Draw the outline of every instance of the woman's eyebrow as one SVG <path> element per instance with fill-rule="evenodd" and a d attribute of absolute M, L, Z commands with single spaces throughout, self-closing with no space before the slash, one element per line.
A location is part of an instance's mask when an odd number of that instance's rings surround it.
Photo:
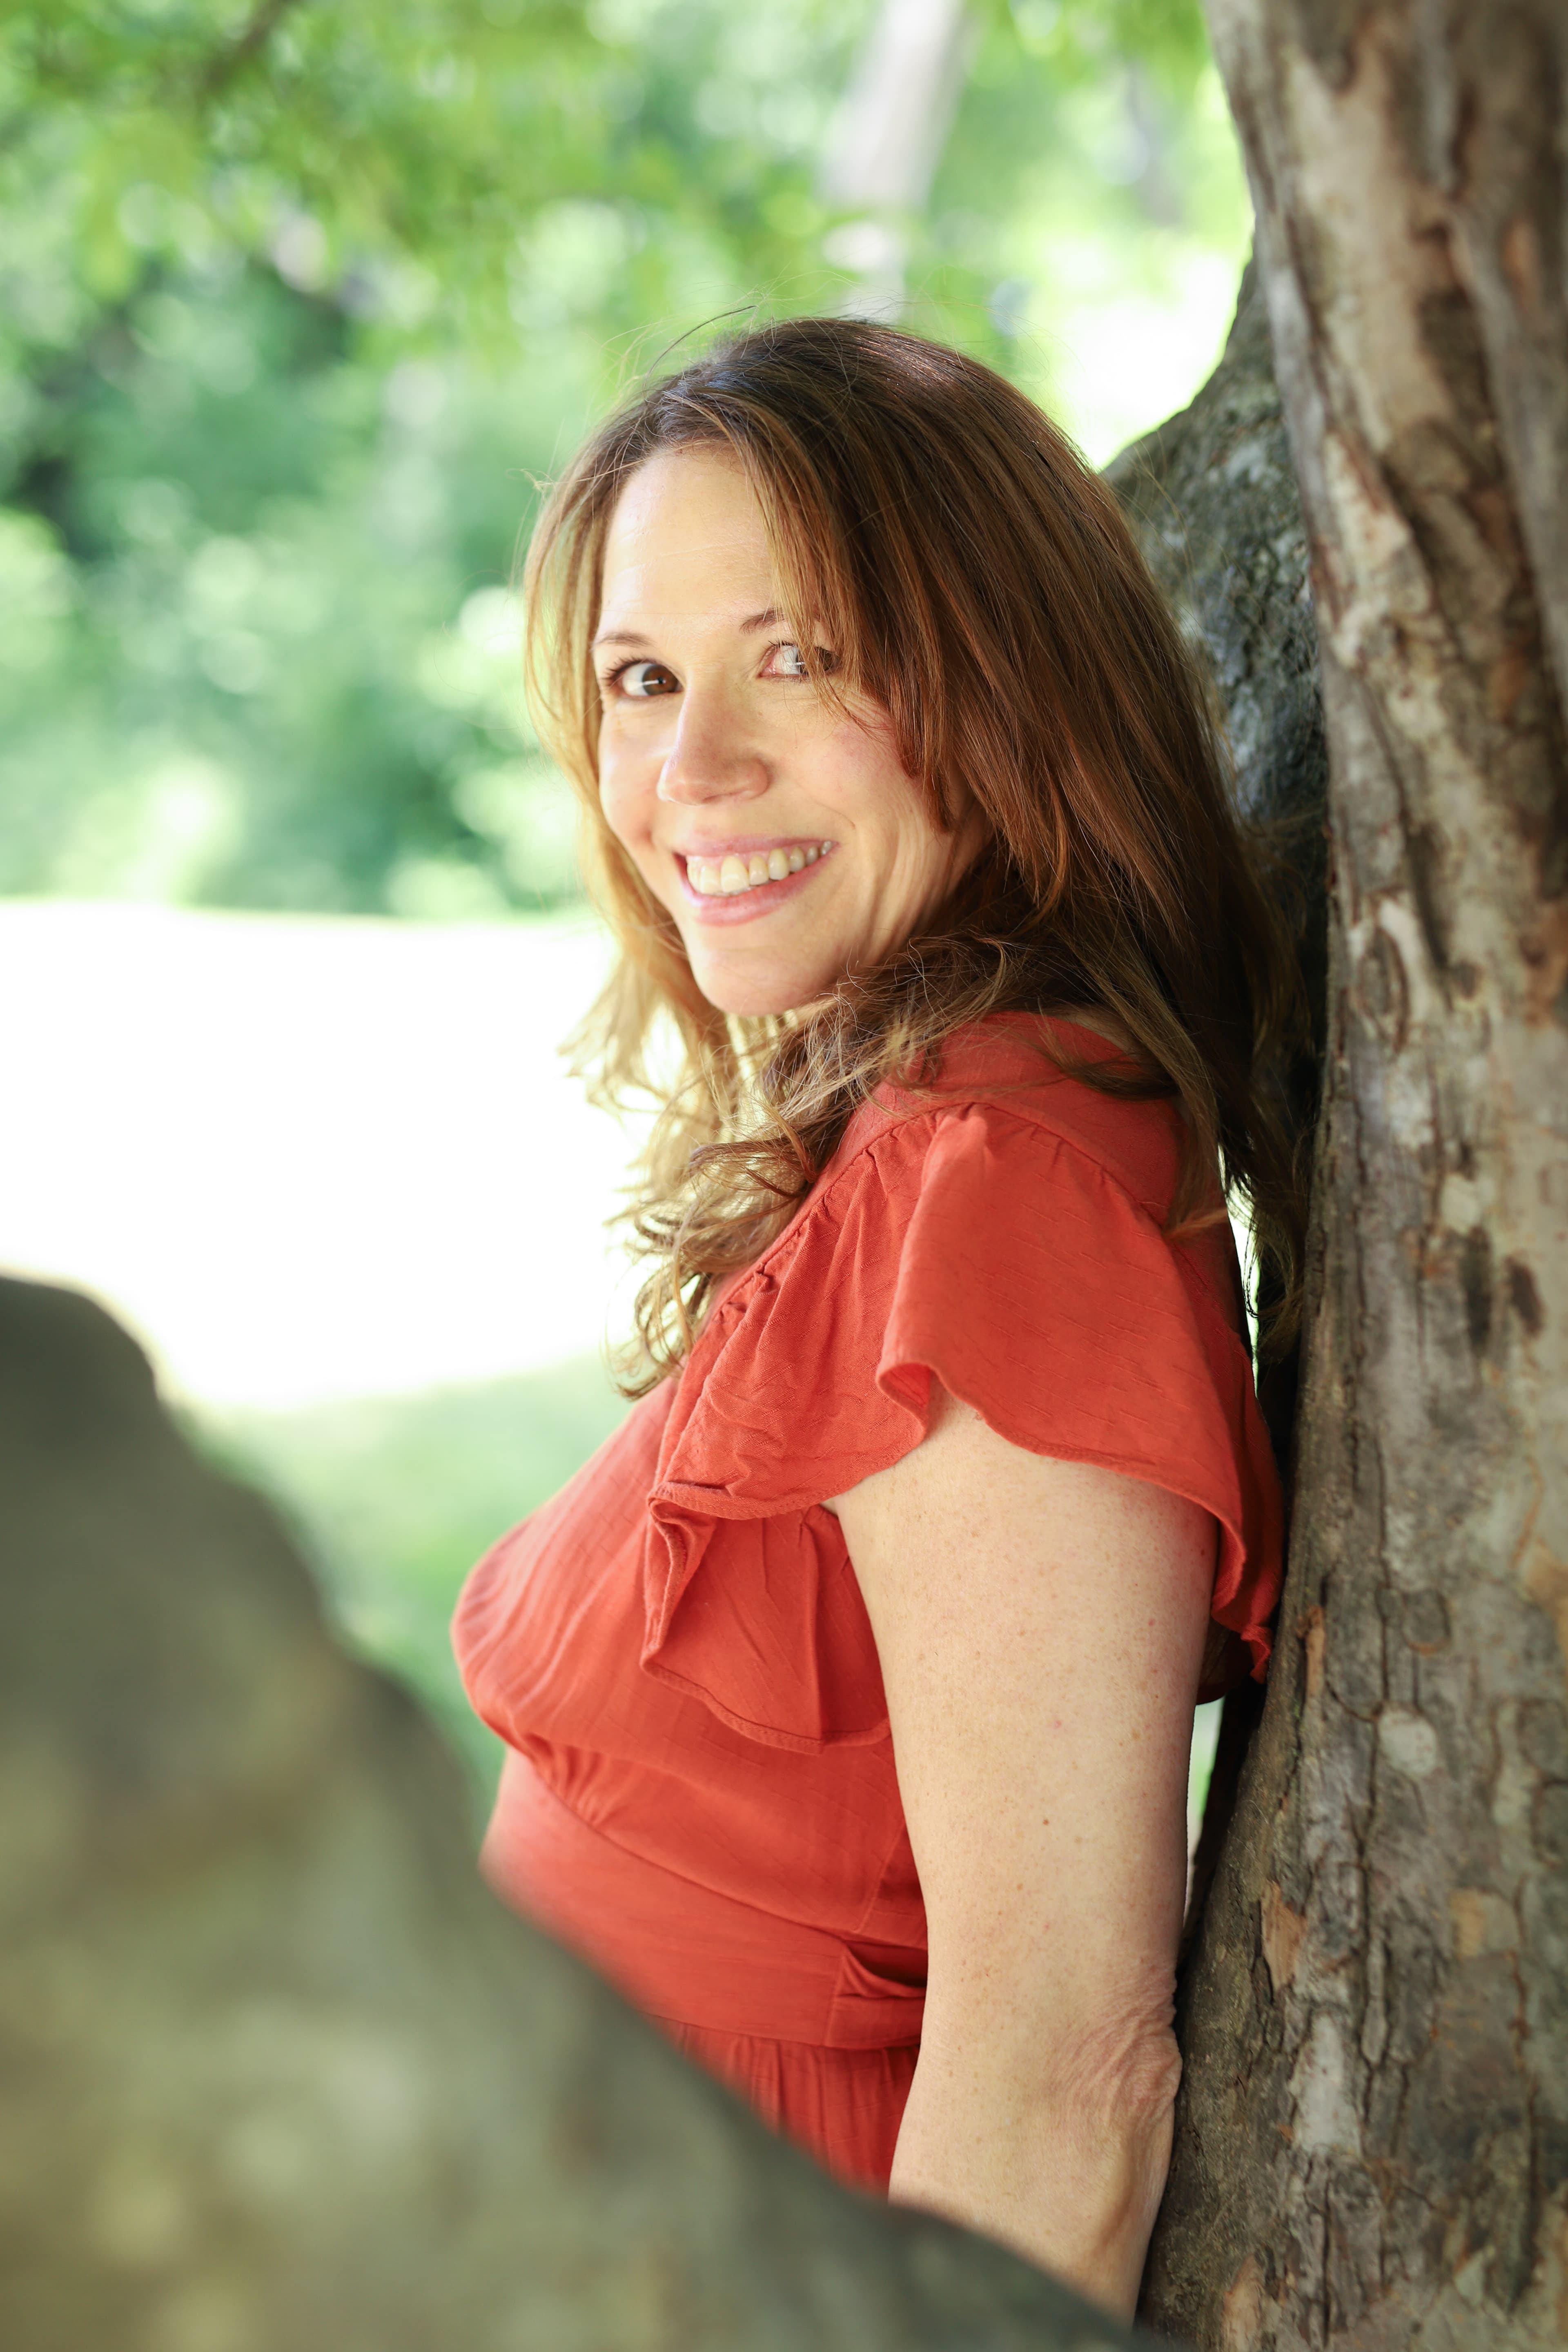
<path fill-rule="evenodd" d="M 653 641 L 640 633 L 618 630 L 606 630 L 596 635 L 593 642 L 595 647 L 614 645 L 633 647 L 646 647 Z M 771 626 L 786 617 L 779 609 L 771 607 L 742 620 L 737 625 L 742 634 L 751 634 Z"/>

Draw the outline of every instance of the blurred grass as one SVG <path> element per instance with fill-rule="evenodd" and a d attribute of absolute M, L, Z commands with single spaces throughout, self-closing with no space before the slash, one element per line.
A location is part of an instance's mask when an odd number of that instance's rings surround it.
<path fill-rule="evenodd" d="M 468 1709 L 451 1654 L 447 1627 L 462 1580 L 487 1548 L 563 1485 L 616 1425 L 626 1409 L 600 1360 L 589 1357 L 495 1382 L 442 1389 L 414 1396 L 363 1400 L 286 1414 L 248 1412 L 199 1415 L 194 1433 L 208 1455 L 268 1495 L 281 1511 L 319 1579 L 329 1612 L 351 1648 L 410 1687 L 434 1715 L 467 1769 L 479 1814 L 489 1809 L 502 1747 Z"/>

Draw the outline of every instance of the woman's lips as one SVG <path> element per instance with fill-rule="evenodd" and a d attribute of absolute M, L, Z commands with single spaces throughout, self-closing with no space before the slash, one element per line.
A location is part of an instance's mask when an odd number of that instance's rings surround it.
<path fill-rule="evenodd" d="M 701 856 L 710 879 L 713 868 L 730 865 L 731 871 L 729 889 L 717 893 L 697 889 L 691 879 L 689 866 L 700 854 L 674 852 L 683 899 L 694 916 L 705 924 L 747 921 L 773 910 L 806 886 L 828 858 L 835 845 L 829 842 L 790 842 Z M 751 858 L 766 858 L 772 851 L 798 852 L 801 861 L 797 869 L 780 877 L 736 887 L 734 868 L 749 866 Z"/>

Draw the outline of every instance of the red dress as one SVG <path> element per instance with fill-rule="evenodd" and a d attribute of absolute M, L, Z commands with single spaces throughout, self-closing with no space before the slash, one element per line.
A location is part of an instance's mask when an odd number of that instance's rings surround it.
<path fill-rule="evenodd" d="M 927 1960 L 924 1909 L 899 1794 L 877 1651 L 837 1519 L 821 1507 L 921 1442 L 931 1374 L 1011 1442 L 1046 1455 L 1100 1464 L 1187 1496 L 1220 1523 L 1213 1617 L 1244 1639 L 1261 1675 L 1279 1580 L 1280 1496 L 1243 1340 L 1240 1288 L 1227 1225 L 1173 1246 L 1160 1232 L 1177 1168 L 1177 1116 L 1171 1105 L 1121 1103 L 1056 1072 L 1029 1043 L 1036 1016 L 998 1015 L 953 1043 L 934 1100 L 893 1099 L 865 1109 L 789 1226 L 715 1306 L 682 1372 L 646 1397 L 567 1487 L 489 1552 L 468 1581 L 455 1619 L 455 1646 L 471 1703 L 510 1745 L 483 1862 L 500 1895 L 595 1964 L 688 2051 L 841 2176 L 884 2192 L 918 2049 Z M 1091 1032 L 1072 1031 L 1074 1052 L 1111 1053 Z"/>

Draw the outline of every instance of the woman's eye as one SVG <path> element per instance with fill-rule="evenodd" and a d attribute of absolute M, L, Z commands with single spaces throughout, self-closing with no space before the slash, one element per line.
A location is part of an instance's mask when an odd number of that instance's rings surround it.
<path fill-rule="evenodd" d="M 679 681 L 665 665 L 653 660 L 642 660 L 630 663 L 616 673 L 611 682 L 618 691 L 633 698 L 646 698 L 679 691 Z"/>
<path fill-rule="evenodd" d="M 798 645 L 787 641 L 772 647 L 767 674 L 803 678 L 809 675 L 805 660 Z M 830 671 L 835 667 L 835 658 L 825 647 L 814 648 L 820 668 Z"/>

